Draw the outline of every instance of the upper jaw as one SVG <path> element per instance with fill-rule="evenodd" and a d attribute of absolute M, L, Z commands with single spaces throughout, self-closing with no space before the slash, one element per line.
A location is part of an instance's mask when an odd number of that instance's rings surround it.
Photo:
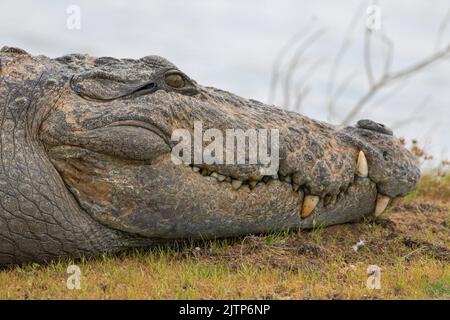
<path fill-rule="evenodd" d="M 348 127 L 343 129 L 341 135 L 344 139 L 348 140 L 359 149 L 363 151 L 367 160 L 368 166 L 368 177 L 377 184 L 377 188 L 379 192 L 392 198 L 405 195 L 412 191 L 416 186 L 420 178 L 420 169 L 416 159 L 393 134 L 391 130 L 387 128 L 369 120 L 358 121 L 356 127 Z"/>
<path fill-rule="evenodd" d="M 258 102 L 246 100 L 226 92 L 207 87 L 205 105 L 201 108 L 207 113 L 208 107 L 214 106 L 214 112 L 211 125 L 224 129 L 223 123 L 232 124 L 233 120 L 229 118 L 229 114 L 239 115 L 238 122 L 240 126 L 249 128 L 261 126 L 280 130 L 280 164 L 278 176 L 288 180 L 294 190 L 304 195 L 310 205 L 305 216 L 310 216 L 311 212 L 320 213 L 322 217 L 331 213 L 341 213 L 339 221 L 349 219 L 348 214 L 363 214 L 366 210 L 378 214 L 384 210 L 392 198 L 405 195 L 414 189 L 420 177 L 420 170 L 413 155 L 393 135 L 392 130 L 381 124 L 368 120 L 361 120 L 355 126 L 340 128 L 308 118 L 299 114 L 267 106 Z M 212 165 L 206 166 L 209 174 L 214 173 L 221 179 L 225 176 L 254 184 L 263 181 L 264 177 L 258 174 L 257 168 L 248 167 Z M 327 200 L 331 197 L 332 201 Z"/>
<path fill-rule="evenodd" d="M 384 125 L 370 120 L 360 120 L 353 126 L 341 128 L 306 117 L 297 113 L 287 111 L 252 100 L 246 100 L 227 92 L 213 88 L 202 88 L 201 92 L 206 94 L 206 104 L 210 103 L 214 110 L 213 118 L 221 119 L 227 119 L 226 123 L 230 124 L 233 120 L 229 119 L 228 113 L 239 115 L 238 123 L 249 128 L 261 126 L 280 130 L 280 166 L 279 170 L 282 175 L 292 175 L 293 180 L 300 185 L 305 185 L 311 193 L 323 196 L 328 193 L 336 194 L 340 189 L 345 188 L 353 181 L 356 169 L 356 162 L 360 150 L 364 152 L 369 167 L 368 172 L 368 177 L 377 184 L 377 189 L 382 193 L 390 197 L 394 197 L 406 195 L 414 189 L 420 177 L 420 171 L 416 159 L 400 142 L 393 134 L 393 131 Z M 233 172 L 240 173 L 240 168 L 222 168 L 228 176 Z M 212 125 L 222 129 L 221 124 L 213 121 Z M 209 109 L 204 105 L 203 110 Z"/>
<path fill-rule="evenodd" d="M 192 165 L 193 171 L 221 184 L 229 185 L 230 192 L 239 192 L 240 188 L 251 189 L 256 194 L 275 179 L 288 185 L 290 190 L 299 198 L 298 214 L 301 218 L 299 226 L 310 227 L 315 223 L 322 223 L 326 225 L 348 222 L 370 214 L 379 215 L 384 211 L 393 198 L 405 195 L 414 189 L 421 174 L 414 158 L 394 136 L 389 129 L 366 119 L 354 126 L 339 129 L 325 125 L 317 125 L 325 135 L 310 135 L 306 137 L 287 137 L 281 142 L 280 167 L 277 175 L 271 177 L 259 175 L 256 166 Z M 314 158 L 310 162 L 306 154 Z M 319 168 L 325 168 L 323 173 Z"/>

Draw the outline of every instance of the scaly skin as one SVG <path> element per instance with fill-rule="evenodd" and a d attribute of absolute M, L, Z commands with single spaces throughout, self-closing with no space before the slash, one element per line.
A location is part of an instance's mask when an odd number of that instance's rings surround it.
<path fill-rule="evenodd" d="M 316 223 L 324 226 L 358 220 L 384 208 L 380 201 L 405 195 L 415 187 L 420 175 L 413 157 L 384 126 L 366 120 L 353 127 L 340 128 L 252 100 L 245 99 L 224 91 L 199 85 L 165 59 L 151 56 L 136 60 L 92 57 L 85 55 L 70 55 L 55 59 L 39 56 L 34 57 L 19 49 L 4 47 L 0 52 L 0 158 L 0 266 L 31 261 L 42 262 L 66 256 L 79 257 L 175 240 L 234 236 L 290 228 L 310 228 Z M 261 176 L 258 165 L 174 165 L 169 154 L 177 142 L 171 140 L 172 131 L 179 128 L 193 129 L 194 121 L 201 121 L 204 129 L 278 129 L 280 134 L 280 154 L 279 179 Z M 365 167 L 357 160 L 361 150 L 368 164 L 368 176 L 357 172 Z"/>

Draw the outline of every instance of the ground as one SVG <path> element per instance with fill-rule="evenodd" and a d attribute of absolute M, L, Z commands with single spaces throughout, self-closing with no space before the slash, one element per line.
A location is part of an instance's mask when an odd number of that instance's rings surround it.
<path fill-rule="evenodd" d="M 275 232 L 267 235 L 254 235 L 241 238 L 198 242 L 148 250 L 135 250 L 115 255 L 80 261 L 65 260 L 45 265 L 32 264 L 0 270 L 0 299 L 203 299 L 450 299 L 450 175 L 442 177 L 424 176 L 416 192 L 397 202 L 379 219 L 325 228 L 318 227 L 310 231 Z M 76 263 L 81 269 L 80 290 L 69 290 L 66 285 L 68 276 L 67 267 Z M 368 265 L 377 265 L 381 270 L 380 289 L 367 289 Z M 352 248 L 360 239 L 365 243 L 356 251 Z"/>

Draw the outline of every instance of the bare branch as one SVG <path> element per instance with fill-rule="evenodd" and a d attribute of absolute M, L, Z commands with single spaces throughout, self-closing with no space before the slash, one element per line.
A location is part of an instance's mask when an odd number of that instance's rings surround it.
<path fill-rule="evenodd" d="M 382 77 L 387 77 L 390 72 L 391 67 L 393 58 L 394 46 L 393 42 L 384 34 L 383 33 L 379 33 L 377 34 L 381 41 L 386 45 L 387 49 L 383 74 Z"/>
<path fill-rule="evenodd" d="M 308 34 L 312 28 L 317 19 L 311 17 L 302 29 L 298 32 L 291 38 L 285 44 L 278 53 L 275 60 L 272 70 L 272 75 L 269 94 L 268 102 L 273 103 L 275 96 L 276 89 L 280 73 L 281 65 L 286 55 L 294 45 Z"/>
<path fill-rule="evenodd" d="M 311 47 L 313 43 L 319 39 L 324 33 L 324 29 L 320 27 L 320 29 L 316 31 L 304 41 L 296 51 L 289 63 L 288 63 L 286 72 L 283 83 L 284 93 L 284 101 L 283 106 L 289 106 L 290 100 L 292 76 L 295 71 L 300 60 L 306 50 Z"/>
<path fill-rule="evenodd" d="M 372 86 L 368 92 L 361 98 L 347 115 L 341 124 L 348 125 L 361 111 L 366 104 L 380 89 L 393 82 L 412 75 L 422 70 L 450 54 L 450 44 L 444 49 L 435 53 L 429 57 L 416 64 L 399 71 L 391 75 L 386 75 Z"/>
<path fill-rule="evenodd" d="M 410 116 L 394 123 L 391 126 L 392 129 L 397 129 L 406 125 L 409 125 L 416 121 L 423 120 L 423 116 L 419 112 L 427 106 L 428 106 L 431 101 L 431 97 L 427 95 L 413 110 Z"/>
<path fill-rule="evenodd" d="M 381 93 L 379 98 L 373 102 L 376 105 L 383 105 L 385 104 L 391 99 L 403 91 L 408 85 L 410 83 L 408 78 L 407 78 L 402 81 L 393 85 L 392 84 L 392 89 L 386 91 L 388 92 L 382 95 Z"/>
<path fill-rule="evenodd" d="M 374 79 L 372 70 L 370 53 L 371 55 L 371 38 L 372 32 L 369 28 L 365 28 L 365 35 L 364 39 L 365 43 L 364 48 L 364 63 L 367 79 L 370 87 L 373 87 L 374 83 Z"/>
<path fill-rule="evenodd" d="M 298 91 L 294 105 L 294 109 L 292 109 L 300 113 L 302 105 L 306 97 L 309 93 L 310 92 L 310 88 L 309 87 L 305 87 Z"/>
<path fill-rule="evenodd" d="M 428 58 L 418 63 L 417 64 L 404 69 L 390 76 L 389 77 L 389 81 L 391 82 L 405 77 L 413 73 L 415 73 L 424 69 L 434 63 L 444 58 L 450 54 L 450 43 L 447 47 L 442 50 L 435 53 Z"/>
<path fill-rule="evenodd" d="M 334 88 L 336 81 L 335 79 L 337 75 L 343 58 L 351 43 L 351 36 L 359 19 L 361 18 L 361 13 L 364 12 L 365 7 L 367 7 L 368 1 L 363 1 L 360 5 L 355 12 L 347 28 L 344 39 L 335 57 L 332 65 L 330 71 L 328 79 L 327 88 L 328 104 L 327 102 L 328 110 L 328 114 L 333 114 L 334 112 L 333 107 L 334 109 L 335 103 L 333 100 Z"/>
<path fill-rule="evenodd" d="M 329 113 L 329 116 L 336 117 L 335 108 L 335 106 L 339 100 L 341 96 L 345 91 L 351 83 L 356 76 L 357 75 L 357 71 L 355 69 L 354 71 L 348 74 L 341 83 L 336 92 L 329 101 L 328 109 Z"/>
<path fill-rule="evenodd" d="M 442 40 L 444 36 L 444 34 L 450 22 L 450 10 L 449 8 L 446 14 L 442 20 L 439 27 L 436 42 L 436 51 L 437 49 L 438 51 L 442 44 Z"/>
<path fill-rule="evenodd" d="M 301 109 L 302 103 L 303 102 L 305 97 L 306 97 L 305 90 L 305 85 L 309 79 L 313 76 L 318 69 L 324 65 L 324 59 L 317 59 L 316 62 L 312 63 L 305 71 L 303 75 L 299 81 L 296 87 L 296 92 L 298 92 L 297 96 L 294 103 L 294 108 L 298 113 Z M 308 93 L 309 91 L 309 87 L 306 91 Z"/>
<path fill-rule="evenodd" d="M 357 117 L 378 92 L 399 81 L 400 85 L 380 98 L 380 105 L 386 102 L 405 87 L 411 77 L 438 61 L 450 58 L 450 44 L 418 62 L 395 72 L 391 70 L 393 61 L 395 45 L 382 31 L 375 32 L 368 28 L 365 29 L 364 48 L 364 62 L 365 72 L 370 88 L 359 98 L 351 109 L 345 113 L 337 112 L 337 103 L 357 75 L 357 71 L 347 74 L 338 84 L 336 80 L 345 55 L 351 44 L 351 37 L 359 20 L 363 17 L 361 13 L 370 1 L 364 1 L 359 7 L 349 25 L 342 43 L 331 65 L 326 88 L 328 117 L 335 117 L 342 120 L 340 124 L 347 125 Z M 271 102 L 275 97 L 277 89 L 281 89 L 284 107 L 300 110 L 304 101 L 310 90 L 307 82 L 322 64 L 318 61 L 312 63 L 305 58 L 305 53 L 322 35 L 324 31 L 322 28 L 306 28 L 312 23 L 308 23 L 303 31 L 293 37 L 281 50 L 273 67 L 269 100 Z M 385 49 L 385 53 L 381 72 L 377 73 L 372 62 L 373 47 L 376 40 L 380 40 Z M 439 30 L 437 45 L 440 46 L 446 30 L 450 22 L 450 9 L 441 24 Z M 412 116 L 395 123 L 395 127 L 402 126 L 418 119 L 417 112 L 413 112 Z M 300 64 L 306 70 L 299 74 L 303 77 L 295 84 L 293 79 L 296 75 Z M 294 47 L 296 47 L 295 51 L 290 55 Z M 424 101 L 421 106 L 425 105 Z"/>

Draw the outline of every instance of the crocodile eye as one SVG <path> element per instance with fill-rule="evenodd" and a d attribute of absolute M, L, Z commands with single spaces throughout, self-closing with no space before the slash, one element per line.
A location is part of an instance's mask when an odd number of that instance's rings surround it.
<path fill-rule="evenodd" d="M 170 86 L 176 88 L 180 88 L 184 86 L 185 84 L 185 82 L 182 76 L 178 74 L 170 74 L 165 76 L 165 82 Z"/>

